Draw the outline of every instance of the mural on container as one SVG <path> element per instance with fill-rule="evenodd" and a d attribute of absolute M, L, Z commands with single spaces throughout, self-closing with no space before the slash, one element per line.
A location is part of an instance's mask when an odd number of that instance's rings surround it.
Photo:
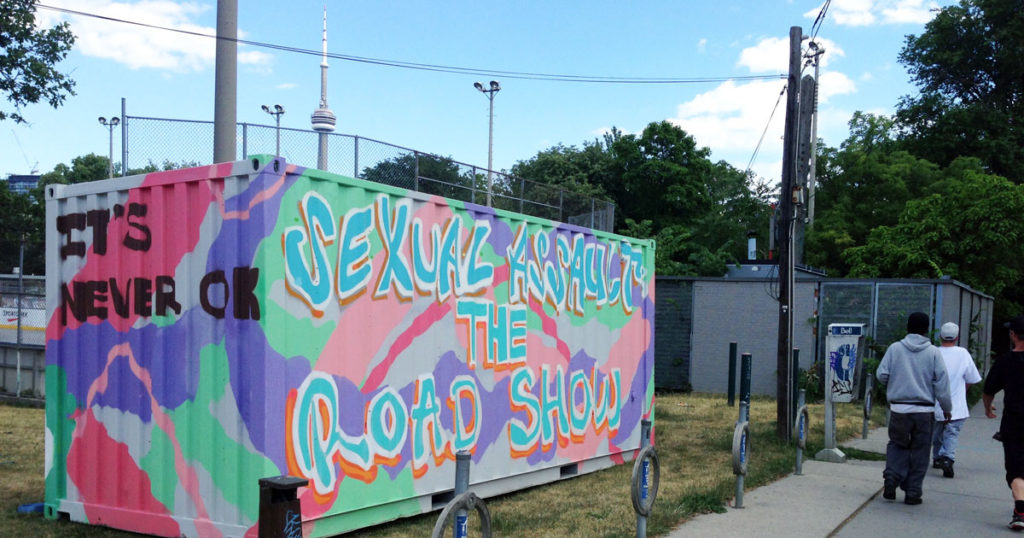
<path fill-rule="evenodd" d="M 286 165 L 276 173 L 266 158 L 255 171 L 240 162 L 112 180 L 104 197 L 57 188 L 49 196 L 47 371 L 47 514 L 68 513 L 73 519 L 160 535 L 236 535 L 256 532 L 259 478 L 287 474 L 310 480 L 299 492 L 306 534 L 331 534 L 433 509 L 430 495 L 452 489 L 456 452 L 472 453 L 472 483 L 493 482 L 501 492 L 537 483 L 515 477 L 550 469 L 577 462 L 596 462 L 589 470 L 630 459 L 639 444 L 639 421 L 650 415 L 653 402 L 653 244 Z"/>

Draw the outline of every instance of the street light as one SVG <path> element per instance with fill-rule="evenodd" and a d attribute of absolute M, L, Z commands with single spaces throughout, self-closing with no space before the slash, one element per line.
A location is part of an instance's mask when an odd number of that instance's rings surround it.
<path fill-rule="evenodd" d="M 280 156 L 280 116 L 285 113 L 285 109 L 280 105 L 275 104 L 273 110 L 266 105 L 262 105 L 262 110 L 267 113 L 275 117 L 276 125 L 276 151 L 275 156 Z"/>
<path fill-rule="evenodd" d="M 488 97 L 490 104 L 489 121 L 488 167 L 487 196 L 487 206 L 492 206 L 492 185 L 493 151 L 493 126 L 494 96 L 501 88 L 499 82 L 492 80 L 489 84 L 489 89 L 485 88 L 480 82 L 475 82 L 474 87 Z"/>
<path fill-rule="evenodd" d="M 108 177 L 113 179 L 113 130 L 120 122 L 120 118 L 115 116 L 108 121 L 105 117 L 99 117 L 98 120 L 100 124 L 108 128 L 109 132 L 109 143 L 108 166 Z"/>

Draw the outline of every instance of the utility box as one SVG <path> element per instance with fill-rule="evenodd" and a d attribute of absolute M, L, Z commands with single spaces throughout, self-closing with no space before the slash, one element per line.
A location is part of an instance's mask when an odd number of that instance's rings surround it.
<path fill-rule="evenodd" d="M 864 341 L 864 324 L 829 324 L 826 336 L 826 351 L 828 360 L 826 367 L 825 391 L 830 394 L 832 402 L 840 403 L 853 401 L 857 393 L 863 367 L 861 359 Z"/>
<path fill-rule="evenodd" d="M 285 475 L 309 481 L 296 490 L 304 536 L 332 535 L 439 508 L 451 497 L 456 452 L 470 451 L 474 493 L 489 496 L 550 482 L 632 460 L 640 447 L 642 419 L 653 417 L 654 243 L 304 168 L 266 155 L 249 160 L 72 185 L 47 185 L 46 515 L 160 536 L 255 536 L 260 512 L 260 478 Z"/>

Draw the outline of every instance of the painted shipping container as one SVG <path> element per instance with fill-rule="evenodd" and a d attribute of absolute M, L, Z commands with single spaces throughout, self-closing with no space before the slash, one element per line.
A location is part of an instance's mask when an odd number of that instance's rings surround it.
<path fill-rule="evenodd" d="M 307 536 L 330 535 L 436 509 L 452 496 L 455 453 L 471 452 L 471 490 L 487 496 L 549 482 L 631 460 L 640 445 L 640 421 L 653 413 L 654 243 L 642 241 L 326 173 L 265 156 L 256 159 L 66 186 L 47 186 L 46 515 L 68 514 L 72 520 L 165 536 L 255 536 L 259 513 L 259 478 L 289 475 L 309 479 L 299 492 L 303 530 Z"/>

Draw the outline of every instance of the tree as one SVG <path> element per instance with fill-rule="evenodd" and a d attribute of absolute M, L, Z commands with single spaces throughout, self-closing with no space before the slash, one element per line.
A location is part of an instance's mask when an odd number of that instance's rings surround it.
<path fill-rule="evenodd" d="M 614 129 L 602 139 L 584 143 L 583 147 L 558 145 L 543 151 L 530 160 L 517 163 L 512 170 L 514 174 L 544 184 L 557 185 L 567 190 L 599 198 L 610 197 L 616 205 L 616 230 L 626 236 L 656 239 L 656 272 L 665 275 L 724 275 L 727 264 L 744 259 L 747 231 L 767 232 L 770 210 L 767 185 L 723 162 L 711 163 L 709 149 L 698 147 L 693 137 L 669 122 L 650 123 L 640 135 L 625 135 Z"/>
<path fill-rule="evenodd" d="M 850 122 L 850 135 L 837 150 L 819 145 L 815 222 L 807 233 L 805 243 L 805 260 L 808 264 L 826 270 L 831 276 L 845 276 L 850 268 L 843 255 L 845 249 L 864 244 L 872 230 L 879 226 L 892 226 L 898 223 L 899 216 L 908 202 L 931 193 L 931 186 L 943 176 L 938 166 L 899 149 L 893 130 L 893 121 L 886 117 L 856 112 Z"/>
<path fill-rule="evenodd" d="M 978 157 L 989 171 L 1020 183 L 1024 180 L 1024 61 L 1024 7 L 1019 0 L 961 0 L 959 4 L 942 8 L 920 36 L 908 36 L 900 57 L 920 91 L 918 96 L 906 96 L 900 101 L 897 113 L 902 146 L 915 155 L 945 167 L 961 155 Z"/>
<path fill-rule="evenodd" d="M 613 142 L 611 148 L 615 163 L 613 181 L 604 187 L 618 204 L 617 221 L 623 222 L 628 218 L 653 220 L 656 230 L 676 224 L 691 224 L 696 217 L 709 209 L 711 202 L 707 186 L 711 177 L 712 166 L 708 147 L 699 148 L 694 138 L 677 126 L 667 121 L 648 124 L 640 136 L 624 135 Z"/>
<path fill-rule="evenodd" d="M 73 159 L 70 167 L 62 163 L 58 163 L 51 172 L 46 173 L 41 176 L 37 188 L 41 188 L 54 183 L 65 184 L 75 184 L 109 178 L 109 158 L 91 153 Z"/>
<path fill-rule="evenodd" d="M 13 107 L 13 111 L 0 110 L 0 121 L 9 118 L 20 124 L 26 121 L 21 113 L 22 107 L 43 100 L 55 108 L 62 104 L 68 95 L 74 95 L 74 83 L 68 76 L 56 70 L 56 65 L 66 57 L 74 42 L 74 37 L 66 22 L 47 29 L 37 28 L 35 16 L 36 2 L 32 0 L 0 0 L 0 89 Z"/>
<path fill-rule="evenodd" d="M 947 275 L 997 298 L 997 308 L 1019 310 L 1019 306 L 1002 304 L 1016 289 L 1024 276 L 1024 259 L 1017 255 L 1024 233 L 1019 225 L 1024 211 L 1024 186 L 1016 185 L 1005 178 L 984 173 L 979 160 L 963 158 L 954 162 L 946 171 L 946 177 L 934 185 L 934 194 L 909 202 L 894 226 L 882 226 L 871 232 L 864 245 L 847 249 L 844 255 L 851 267 L 850 276 L 866 277 L 938 278 Z"/>

